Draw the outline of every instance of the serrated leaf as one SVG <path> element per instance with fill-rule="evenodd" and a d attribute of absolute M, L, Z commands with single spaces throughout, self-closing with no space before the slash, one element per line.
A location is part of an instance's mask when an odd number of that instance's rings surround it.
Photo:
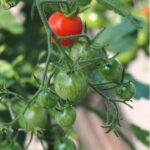
<path fill-rule="evenodd" d="M 138 20 L 133 16 L 132 15 L 128 9 L 129 8 L 126 8 L 124 4 L 119 0 L 97 0 L 97 2 L 104 5 L 110 9 L 114 10 L 114 11 L 124 17 L 126 17 L 131 21 L 133 25 L 137 28 L 141 27 L 141 22 Z"/>
<path fill-rule="evenodd" d="M 148 130 L 145 130 L 134 124 L 130 124 L 132 125 L 130 127 L 132 131 L 138 140 L 142 142 L 144 145 L 149 146 L 149 141 L 150 143 L 149 138 L 150 135 Z"/>
<path fill-rule="evenodd" d="M 14 34 L 19 34 L 23 33 L 24 29 L 22 23 L 17 20 L 16 17 L 11 14 L 10 11 L 6 10 L 1 10 L 0 8 L 0 29 L 4 29 L 9 31 L 10 32 Z"/>

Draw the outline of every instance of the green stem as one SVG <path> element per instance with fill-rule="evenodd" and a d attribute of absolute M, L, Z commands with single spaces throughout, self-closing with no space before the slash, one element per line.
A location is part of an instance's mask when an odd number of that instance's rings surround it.
<path fill-rule="evenodd" d="M 55 38 L 61 40 L 66 39 L 72 39 L 82 37 L 86 39 L 89 43 L 91 42 L 89 38 L 86 34 L 81 34 L 77 35 L 73 35 L 60 37 L 61 36 Z"/>
<path fill-rule="evenodd" d="M 50 60 L 51 55 L 53 48 L 53 47 L 50 41 L 52 33 L 52 32 L 47 22 L 47 20 L 44 12 L 43 9 L 42 4 L 44 3 L 41 3 L 41 0 L 36 0 L 36 3 L 39 13 L 41 19 L 43 24 L 44 24 L 45 29 L 47 34 L 48 46 L 48 54 L 46 62 L 46 64 L 43 75 L 42 82 L 42 88 L 45 84 L 46 76 L 47 75 L 48 67 Z"/>
<path fill-rule="evenodd" d="M 22 112 L 12 121 L 8 123 L 0 124 L 0 128 L 2 126 L 10 126 L 14 124 L 19 118 L 20 120 L 20 118 L 26 111 L 31 104 L 40 92 L 40 88 L 35 94 L 29 101 Z"/>

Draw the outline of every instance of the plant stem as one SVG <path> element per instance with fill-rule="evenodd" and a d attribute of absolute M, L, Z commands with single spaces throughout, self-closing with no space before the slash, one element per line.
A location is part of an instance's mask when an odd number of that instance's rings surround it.
<path fill-rule="evenodd" d="M 41 4 L 41 0 L 36 0 L 36 4 L 39 12 L 40 17 L 45 28 L 47 34 L 48 46 L 48 54 L 46 62 L 46 64 L 43 75 L 42 82 L 42 88 L 45 84 L 45 81 L 48 69 L 48 67 L 50 60 L 51 54 L 53 50 L 53 47 L 50 41 L 52 33 L 52 32 L 47 22 L 46 16 L 45 16 L 42 5 L 44 3 L 42 2 Z"/>
<path fill-rule="evenodd" d="M 94 113 L 98 116 L 104 121 L 106 120 L 105 117 L 104 113 L 98 109 L 92 107 L 86 104 L 82 106 L 84 107 L 88 110 Z M 121 132 L 118 128 L 117 130 L 118 132 L 120 137 L 127 143 L 125 144 L 128 144 L 131 150 L 135 150 L 135 147 L 134 146 L 128 138 L 128 137 L 125 136 L 123 132 Z"/>
<path fill-rule="evenodd" d="M 35 94 L 29 101 L 22 112 L 12 121 L 8 123 L 4 123 L 0 124 L 0 128 L 2 126 L 10 126 L 14 124 L 19 118 L 20 120 L 20 118 L 26 111 L 30 105 L 34 100 L 40 92 L 40 88 Z"/>

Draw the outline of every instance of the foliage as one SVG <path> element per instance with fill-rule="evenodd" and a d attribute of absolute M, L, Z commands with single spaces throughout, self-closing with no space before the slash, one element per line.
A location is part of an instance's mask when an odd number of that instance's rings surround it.
<path fill-rule="evenodd" d="M 145 97 L 148 98 L 147 92 L 148 86 L 141 83 L 126 73 L 121 63 L 122 62 L 126 68 L 132 60 L 136 58 L 137 49 L 147 47 L 147 39 L 143 40 L 142 35 L 148 30 L 147 17 L 139 19 L 133 16 L 123 2 L 111 0 L 97 0 L 97 2 L 89 0 L 80 1 L 72 0 L 71 1 L 63 0 L 52 1 L 46 0 L 38 0 L 34 1 L 28 0 L 22 2 L 23 6 L 18 10 L 21 17 L 19 15 L 15 16 L 11 10 L 5 10 L 16 5 L 19 1 L 2 0 L 0 3 L 0 91 L 0 147 L 2 146 L 9 150 L 11 148 L 20 150 L 21 148 L 28 149 L 34 133 L 41 143 L 44 149 L 43 141 L 48 144 L 48 149 L 70 149 L 75 149 L 75 145 L 71 139 L 69 134 L 76 117 L 74 107 L 80 105 L 97 114 L 104 122 L 104 128 L 106 128 L 107 133 L 112 131 L 119 136 L 133 149 L 133 145 L 119 129 L 121 117 L 118 107 L 118 103 L 122 103 L 132 108 L 132 106 L 128 103 L 135 93 L 134 83 L 137 91 L 135 98 Z M 87 33 L 91 30 L 95 33 L 94 29 L 88 27 L 88 19 L 86 24 L 82 20 L 79 15 L 91 10 L 98 14 L 102 12 L 101 18 L 104 22 L 97 25 L 98 30 L 94 37 Z M 100 109 L 96 107 L 92 108 L 89 102 L 85 102 L 85 95 L 88 95 L 88 89 L 97 93 L 102 100 L 101 103 L 105 105 L 105 113 L 101 113 Z M 147 145 L 147 132 L 132 124 L 131 130 L 141 142 Z M 116 23 L 112 25 L 112 20 L 105 17 L 105 13 L 107 9 L 111 9 L 122 16 L 120 23 Z M 61 28 L 55 28 L 58 23 L 55 17 L 59 20 L 59 16 L 54 16 L 54 21 L 48 23 L 46 20 L 59 10 L 69 25 L 66 27 L 62 21 Z M 24 136 L 30 131 L 31 133 L 31 139 L 28 144 L 24 147 Z M 71 32 L 77 28 L 82 29 L 83 25 L 83 32 Z M 117 93 L 125 89 L 129 95 Z M 69 45 L 66 46 L 60 42 L 65 41 L 69 41 Z M 78 26 L 72 26 L 71 19 L 77 19 L 72 25 L 78 24 Z M 141 27 L 141 22 L 145 25 L 142 31 L 137 28 Z M 134 55 L 129 58 L 123 58 L 129 53 Z M 112 57 L 108 56 L 110 51 L 114 54 Z M 105 28 L 100 27 L 103 25 L 110 25 Z M 126 83 L 133 86 L 125 87 Z M 149 55 L 148 49 L 144 54 Z M 89 27 L 94 27 L 91 23 Z M 126 82 L 126 78 L 131 81 Z M 139 92 L 143 87 L 143 92 Z M 20 130 L 24 130 L 22 135 Z M 55 29 L 51 28 L 52 23 L 54 28 Z M 117 57 L 120 61 L 116 60 Z"/>

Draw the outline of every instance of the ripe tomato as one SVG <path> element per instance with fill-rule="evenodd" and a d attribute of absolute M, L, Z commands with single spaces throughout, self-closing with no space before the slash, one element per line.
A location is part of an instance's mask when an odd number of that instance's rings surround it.
<path fill-rule="evenodd" d="M 71 140 L 67 139 L 62 139 L 64 140 L 57 140 L 54 145 L 54 150 L 76 150 L 76 146 L 75 145 Z"/>
<path fill-rule="evenodd" d="M 37 103 L 42 107 L 47 108 L 51 108 L 55 106 L 57 102 L 58 97 L 53 93 L 52 92 L 50 89 L 43 89 L 39 95 L 38 96 Z"/>
<path fill-rule="evenodd" d="M 58 124 L 62 127 L 71 127 L 75 121 L 76 117 L 76 113 L 73 107 L 69 106 L 71 107 L 66 107 L 61 109 L 61 110 L 55 112 L 55 118 Z"/>
<path fill-rule="evenodd" d="M 27 110 L 24 114 L 18 121 L 19 125 L 24 129 L 28 131 L 35 131 L 37 129 L 41 128 L 45 128 L 46 124 L 47 126 L 48 120 L 47 114 L 46 110 L 41 108 L 34 104 L 35 105 L 33 105 L 27 109 Z M 24 107 L 19 110 L 21 111 L 25 108 Z M 19 113 L 18 111 L 17 113 Z"/>
<path fill-rule="evenodd" d="M 80 62 L 77 67 L 81 69 L 81 68 L 87 71 L 90 70 L 92 70 L 96 68 L 98 64 L 100 64 L 105 57 L 106 59 L 106 53 L 101 49 L 95 49 L 88 47 L 88 46 L 85 42 L 79 41 L 75 43 L 72 47 L 70 54 L 71 59 L 74 61 L 78 61 Z M 100 59 L 101 56 L 102 59 Z"/>
<path fill-rule="evenodd" d="M 84 73 L 80 72 L 75 72 L 69 73 L 61 71 L 56 75 L 56 76 L 54 84 L 56 93 L 64 100 L 69 100 L 71 102 L 75 103 L 79 102 L 85 97 L 87 90 L 88 86 L 87 79 Z"/>
<path fill-rule="evenodd" d="M 122 78 L 123 68 L 120 62 L 115 59 L 114 59 L 110 61 L 109 61 L 106 63 L 101 65 L 100 68 L 100 73 L 103 78 L 109 81 L 118 82 L 120 82 Z"/>
<path fill-rule="evenodd" d="M 135 95 L 136 91 L 136 89 L 133 83 L 127 80 L 125 81 L 124 82 L 120 87 L 116 88 L 116 95 L 120 98 L 125 100 L 129 100 Z"/>
<path fill-rule="evenodd" d="M 61 37 L 64 36 L 69 36 L 74 35 L 81 34 L 82 30 L 82 22 L 79 16 L 74 17 L 70 18 L 59 12 L 56 12 L 54 13 L 49 17 L 48 22 L 49 25 L 52 30 L 56 35 Z M 60 41 L 61 43 L 61 45 L 66 46 L 70 45 L 75 41 L 72 39 L 65 39 Z"/>

